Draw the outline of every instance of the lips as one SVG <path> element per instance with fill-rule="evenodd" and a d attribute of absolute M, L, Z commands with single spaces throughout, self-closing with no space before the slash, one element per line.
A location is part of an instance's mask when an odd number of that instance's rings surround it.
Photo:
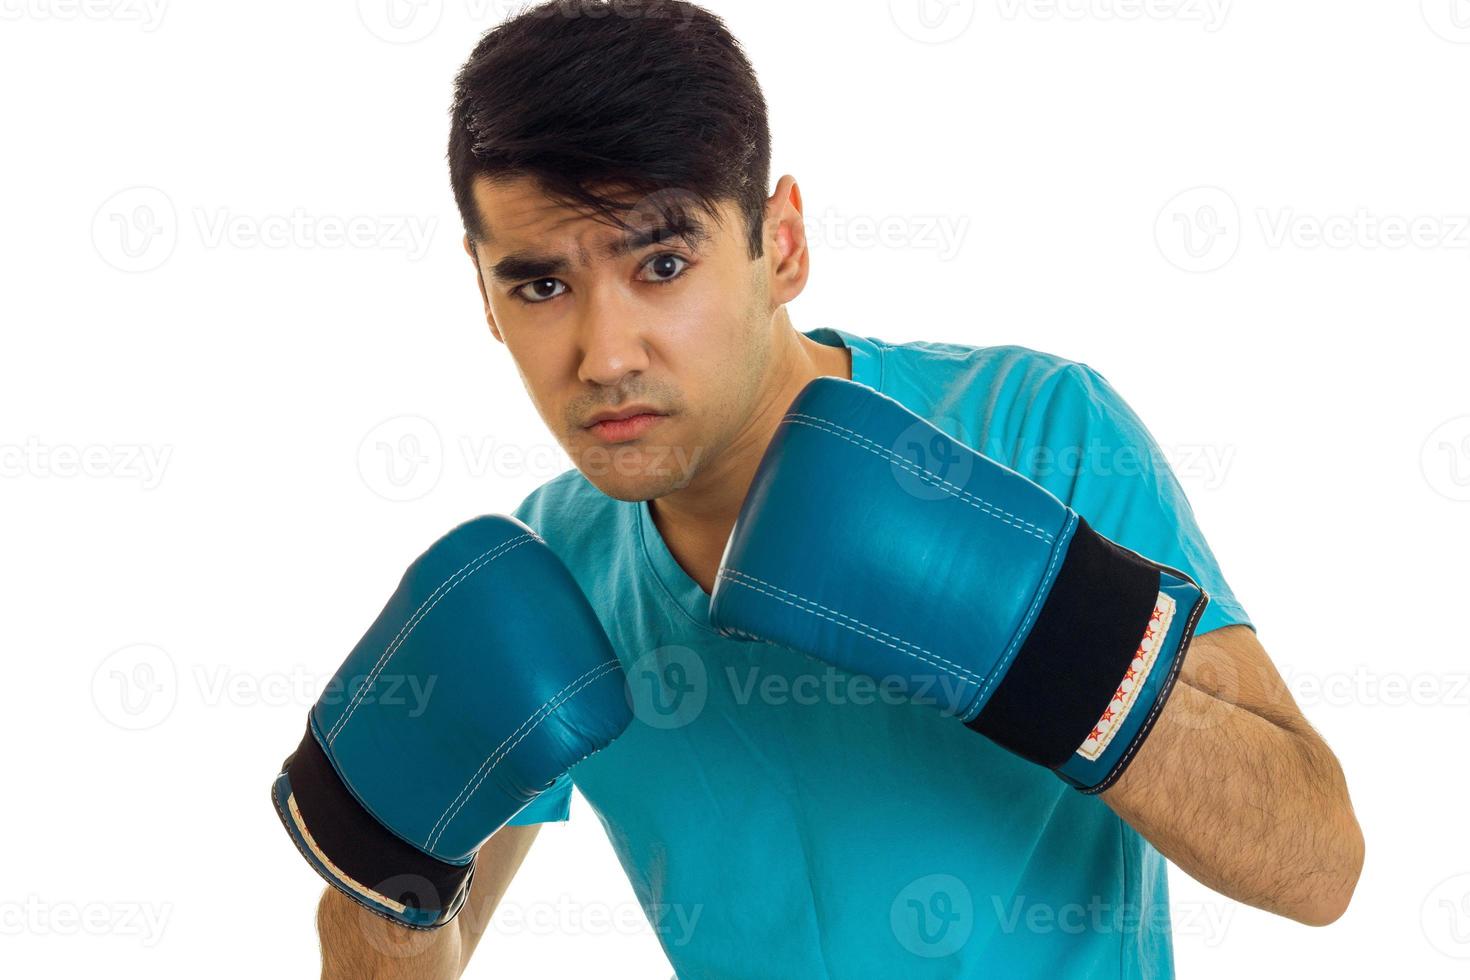
<path fill-rule="evenodd" d="M 626 409 L 597 413 L 585 428 L 595 437 L 602 441 L 609 443 L 627 442 L 637 438 L 667 417 L 651 408 L 643 406 L 633 406 Z"/>

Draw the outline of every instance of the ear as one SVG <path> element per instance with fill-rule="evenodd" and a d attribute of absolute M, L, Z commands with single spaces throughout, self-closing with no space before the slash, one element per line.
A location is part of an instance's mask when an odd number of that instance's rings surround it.
<path fill-rule="evenodd" d="M 463 246 L 475 269 L 477 282 L 482 301 L 485 317 L 492 334 L 498 342 L 504 343 L 490 307 L 487 291 L 475 246 L 467 233 L 463 238 Z"/>
<path fill-rule="evenodd" d="M 809 275 L 809 255 L 802 211 L 803 206 L 801 193 L 793 175 L 783 175 L 766 204 L 764 236 L 766 247 L 764 260 L 767 264 L 772 306 L 777 306 L 790 302 L 802 292 Z"/>

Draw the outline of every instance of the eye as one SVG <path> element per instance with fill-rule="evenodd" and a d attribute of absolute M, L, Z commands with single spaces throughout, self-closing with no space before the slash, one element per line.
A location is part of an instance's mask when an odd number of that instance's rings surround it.
<path fill-rule="evenodd" d="M 518 286 L 512 291 L 512 295 L 522 302 L 530 304 L 542 303 L 554 298 L 565 291 L 565 284 L 555 278 L 543 278 Z M 560 287 L 560 291 L 549 292 L 546 290 Z"/>
<path fill-rule="evenodd" d="M 662 253 L 650 259 L 644 266 L 644 270 L 654 270 L 655 278 L 643 280 L 659 284 L 665 284 L 673 281 L 681 276 L 690 263 L 682 256 L 675 253 Z M 670 268 L 671 263 L 681 263 L 678 267 Z"/>

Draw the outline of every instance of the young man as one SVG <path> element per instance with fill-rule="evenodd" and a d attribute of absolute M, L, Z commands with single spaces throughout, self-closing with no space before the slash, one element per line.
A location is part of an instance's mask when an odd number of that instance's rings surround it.
<path fill-rule="evenodd" d="M 327 976 L 454 977 L 462 970 L 541 822 L 564 819 L 573 784 L 597 812 L 676 971 L 683 977 L 1173 976 L 1164 858 L 1226 896 L 1308 924 L 1327 925 L 1345 911 L 1361 867 L 1363 844 L 1337 760 L 1300 714 L 1221 573 L 1178 484 L 1141 423 L 1101 376 L 1084 365 L 1022 348 L 889 343 L 836 330 L 796 331 L 788 311 L 810 274 L 799 186 L 785 175 L 767 196 L 769 143 L 764 101 L 751 66 L 717 17 L 686 3 L 545 4 L 486 34 L 457 78 L 449 152 L 451 176 L 491 333 L 514 360 L 530 397 L 577 467 L 533 492 L 516 512 L 572 573 L 624 670 L 637 717 L 610 745 L 571 768 L 479 848 L 467 901 L 442 929 L 412 933 L 327 890 L 318 914 Z M 816 378 L 846 379 L 879 392 L 1053 494 L 1102 536 L 1195 582 L 1209 595 L 1171 693 L 1127 768 L 1100 792 L 1085 793 L 912 697 L 897 697 L 789 649 L 734 638 L 711 621 L 711 594 L 757 467 L 797 396 Z M 821 551 L 841 556 L 906 535 L 903 515 L 831 531 Z M 845 467 L 811 493 L 852 499 Z M 925 568 L 944 558 L 944 541 L 925 541 Z M 987 582 L 934 582 L 984 596 Z"/>

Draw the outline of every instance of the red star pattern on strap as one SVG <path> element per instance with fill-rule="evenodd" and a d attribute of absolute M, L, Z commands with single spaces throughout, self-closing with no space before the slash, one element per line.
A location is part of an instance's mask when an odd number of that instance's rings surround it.
<path fill-rule="evenodd" d="M 1153 641 L 1161 635 L 1167 635 L 1168 624 L 1172 621 L 1174 605 L 1171 598 L 1161 593 L 1138 647 L 1108 706 L 1078 751 L 1089 758 L 1096 759 L 1106 747 L 1116 729 L 1121 725 L 1147 678 L 1158 652 Z"/>

